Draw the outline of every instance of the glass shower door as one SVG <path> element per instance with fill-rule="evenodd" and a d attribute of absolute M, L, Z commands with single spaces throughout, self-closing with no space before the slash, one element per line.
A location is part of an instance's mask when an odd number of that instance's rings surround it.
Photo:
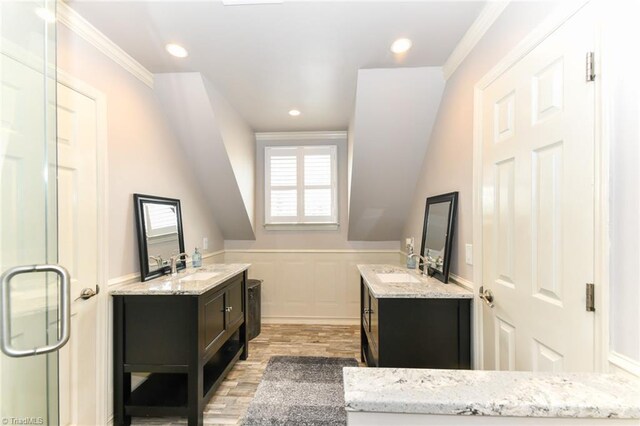
<path fill-rule="evenodd" d="M 56 146 L 56 79 L 55 0 L 13 1 L 1 0 L 0 5 L 0 275 L 0 322 L 0 423 L 58 425 L 58 349 L 68 340 L 68 273 L 57 265 Z"/>

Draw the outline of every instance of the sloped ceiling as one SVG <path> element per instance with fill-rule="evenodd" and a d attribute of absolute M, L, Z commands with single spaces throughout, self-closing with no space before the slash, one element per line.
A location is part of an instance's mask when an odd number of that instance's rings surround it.
<path fill-rule="evenodd" d="M 285 1 L 281 4 L 233 6 L 224 6 L 220 0 L 197 1 L 177 0 L 149 1 L 103 1 L 69 0 L 70 5 L 100 30 L 153 73 L 199 72 L 218 89 L 255 131 L 261 132 L 345 130 L 353 111 L 357 70 L 365 68 L 419 67 L 442 65 L 485 5 L 484 1 L 416 0 L 355 1 L 351 0 L 313 1 Z M 413 40 L 413 47 L 407 55 L 394 55 L 388 47 L 398 37 L 408 37 Z M 179 43 L 189 50 L 188 58 L 177 59 L 167 54 L 163 46 L 170 42 Z M 293 108 L 301 109 L 302 115 L 293 119 L 286 113 Z"/>
<path fill-rule="evenodd" d="M 177 137 L 181 141 L 186 155 L 193 166 L 209 203 L 215 215 L 215 219 L 225 239 L 242 240 L 254 240 L 255 236 L 253 224 L 254 214 L 254 198 L 255 142 L 253 132 L 242 120 L 235 111 L 208 81 L 199 73 L 171 73 L 155 75 L 155 92 Z"/>
<path fill-rule="evenodd" d="M 350 164 L 349 229 L 348 236 L 351 241 L 388 241 L 401 239 L 404 222 L 411 203 L 445 84 L 440 67 L 420 67 L 416 68 L 370 69 L 359 70 L 358 75 L 354 118 L 350 127 L 349 150 L 351 154 Z"/>

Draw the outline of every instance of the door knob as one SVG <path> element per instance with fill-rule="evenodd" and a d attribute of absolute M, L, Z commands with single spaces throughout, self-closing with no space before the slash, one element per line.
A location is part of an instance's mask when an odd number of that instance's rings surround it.
<path fill-rule="evenodd" d="M 479 287 L 479 297 L 487 304 L 489 308 L 493 308 L 494 306 L 494 297 L 492 291 L 489 289 L 484 290 L 484 286 Z"/>
<path fill-rule="evenodd" d="M 83 299 L 84 300 L 90 299 L 99 293 L 100 289 L 98 285 L 96 285 L 96 289 L 95 290 L 91 288 L 86 288 L 82 289 L 79 296 L 75 300 Z"/>

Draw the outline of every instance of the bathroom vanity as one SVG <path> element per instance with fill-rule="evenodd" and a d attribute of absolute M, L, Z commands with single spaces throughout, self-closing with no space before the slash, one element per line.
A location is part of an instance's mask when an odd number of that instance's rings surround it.
<path fill-rule="evenodd" d="M 384 367 L 471 369 L 471 310 L 472 292 L 454 284 L 445 284 L 431 277 L 421 275 L 419 271 L 388 265 L 357 265 L 361 275 L 361 357 L 367 366 Z"/>
<path fill-rule="evenodd" d="M 142 283 L 124 285 L 111 292 L 113 299 L 114 375 L 114 424 L 129 425 L 133 416 L 187 416 L 189 425 L 201 425 L 203 421 L 203 408 L 238 359 L 246 359 L 248 354 L 246 272 L 249 264 L 216 264 L 197 270 L 189 269 L 175 276 L 164 277 Z M 132 373 L 147 373 L 146 380 L 133 389 L 131 381 Z"/>

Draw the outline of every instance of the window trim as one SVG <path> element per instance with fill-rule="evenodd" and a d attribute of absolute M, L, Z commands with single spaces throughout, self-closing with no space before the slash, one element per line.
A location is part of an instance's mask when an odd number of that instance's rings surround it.
<path fill-rule="evenodd" d="M 269 145 L 264 147 L 264 228 L 272 228 L 298 230 L 310 228 L 316 230 L 337 229 L 339 216 L 338 146 L 334 144 L 321 145 Z M 331 207 L 332 213 L 330 217 L 314 216 L 304 217 L 304 190 L 308 187 L 304 186 L 304 154 L 315 150 L 324 153 L 328 150 L 331 157 L 331 195 L 332 203 Z M 297 216 L 271 217 L 271 158 L 275 151 L 296 151 L 296 171 L 297 175 L 295 188 L 297 197 Z M 309 186 L 310 190 L 316 186 Z"/>

